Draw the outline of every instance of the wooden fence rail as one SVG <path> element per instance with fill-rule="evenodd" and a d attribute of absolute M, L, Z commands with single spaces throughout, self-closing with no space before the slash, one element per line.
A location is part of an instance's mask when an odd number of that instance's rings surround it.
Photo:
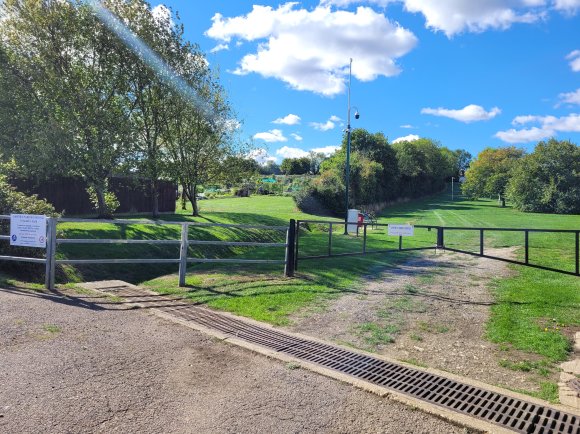
<path fill-rule="evenodd" d="M 188 263 L 224 263 L 285 264 L 284 272 L 287 277 L 293 275 L 293 246 L 289 245 L 288 239 L 293 237 L 296 223 L 292 219 L 289 226 L 278 226 L 212 223 L 183 222 L 150 220 L 107 220 L 64 218 L 47 218 L 47 241 L 44 258 L 7 256 L 0 256 L 0 260 L 39 263 L 45 264 L 45 285 L 47 289 L 53 290 L 55 285 L 55 269 L 57 264 L 74 264 L 78 265 L 99 264 L 179 264 L 179 286 L 185 286 L 185 280 Z M 181 234 L 180 239 L 145 240 L 129 239 L 77 239 L 57 238 L 57 223 L 88 223 L 127 225 L 140 224 L 170 226 L 177 226 L 181 228 Z M 130 259 L 124 258 L 78 259 L 72 258 L 56 259 L 57 246 L 64 244 L 140 244 L 163 245 L 180 245 L 179 258 L 141 258 Z M 269 230 L 286 232 L 286 243 L 208 240 L 201 240 L 189 239 L 189 227 L 212 227 Z M 236 246 L 251 247 L 284 247 L 286 251 L 284 258 L 278 259 L 210 258 L 196 258 L 188 257 L 188 249 L 190 245 Z M 9 241 L 10 237 L 6 235 L 0 235 L 0 241 Z M 10 216 L 0 215 L 0 219 L 9 220 Z"/>

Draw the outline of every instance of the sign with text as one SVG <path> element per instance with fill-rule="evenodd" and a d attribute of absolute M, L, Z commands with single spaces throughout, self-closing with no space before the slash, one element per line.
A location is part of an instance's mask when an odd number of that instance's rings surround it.
<path fill-rule="evenodd" d="M 46 230 L 47 226 L 46 221 L 46 216 L 42 215 L 16 214 L 10 214 L 10 245 L 14 246 L 46 248 Z"/>
<path fill-rule="evenodd" d="M 412 225 L 406 224 L 389 224 L 388 227 L 388 235 L 393 236 L 413 236 L 414 234 L 414 228 Z"/>

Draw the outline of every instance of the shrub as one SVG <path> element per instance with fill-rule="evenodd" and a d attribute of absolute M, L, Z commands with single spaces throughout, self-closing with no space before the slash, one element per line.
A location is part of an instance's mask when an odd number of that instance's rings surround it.
<path fill-rule="evenodd" d="M 528 212 L 540 212 L 566 214 L 573 214 L 580 213 L 580 147 L 568 141 L 551 140 L 538 143 L 533 152 L 520 159 L 512 171 L 507 189 L 507 193 L 517 209 Z"/>
<path fill-rule="evenodd" d="M 105 207 L 106 209 L 105 215 L 112 216 L 116 210 L 120 207 L 120 203 L 116 196 L 114 192 L 109 191 L 105 191 L 104 194 Z M 97 196 L 96 191 L 93 187 L 88 187 L 86 190 L 89 196 L 89 199 L 93 206 L 96 211 L 99 211 L 99 205 Z"/>

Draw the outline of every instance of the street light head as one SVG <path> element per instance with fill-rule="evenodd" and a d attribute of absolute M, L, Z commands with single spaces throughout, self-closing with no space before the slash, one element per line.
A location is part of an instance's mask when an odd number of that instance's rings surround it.
<path fill-rule="evenodd" d="M 358 109 L 355 113 L 355 119 L 359 119 L 360 117 L 360 113 L 359 115 Z"/>

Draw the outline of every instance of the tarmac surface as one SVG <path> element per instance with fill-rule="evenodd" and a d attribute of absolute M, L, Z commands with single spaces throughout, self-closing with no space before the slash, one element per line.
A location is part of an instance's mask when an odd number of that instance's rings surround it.
<path fill-rule="evenodd" d="M 0 432 L 15 433 L 113 433 L 117 432 L 170 433 L 466 433 L 465 429 L 418 410 L 323 376 L 251 352 L 220 341 L 181 325 L 164 320 L 143 309 L 133 309 L 113 298 L 94 293 L 80 294 L 69 292 L 60 296 L 20 289 L 0 289 Z"/>

